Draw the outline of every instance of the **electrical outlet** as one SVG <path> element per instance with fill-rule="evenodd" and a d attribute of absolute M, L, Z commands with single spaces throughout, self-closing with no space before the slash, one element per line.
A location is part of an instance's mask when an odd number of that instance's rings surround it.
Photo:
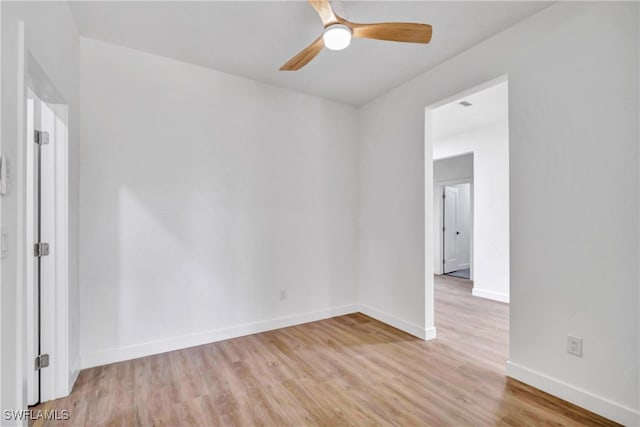
<path fill-rule="evenodd" d="M 570 336 L 567 336 L 567 352 L 576 356 L 581 357 L 582 355 L 582 338 L 572 336 L 568 335 Z"/>
<path fill-rule="evenodd" d="M 287 291 L 286 289 L 282 289 L 281 291 L 280 289 L 280 300 L 286 300 L 287 298 Z"/>

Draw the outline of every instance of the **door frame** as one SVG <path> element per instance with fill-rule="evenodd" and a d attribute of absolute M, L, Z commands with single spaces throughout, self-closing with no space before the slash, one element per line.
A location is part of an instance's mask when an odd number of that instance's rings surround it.
<path fill-rule="evenodd" d="M 17 258 L 19 287 L 21 291 L 19 299 L 17 333 L 23 337 L 27 336 L 26 323 L 27 305 L 34 302 L 27 300 L 26 288 L 33 285 L 33 275 L 29 278 L 28 270 L 32 267 L 34 248 L 30 238 L 33 234 L 33 203 L 30 211 L 26 200 L 33 200 L 34 188 L 27 185 L 27 176 L 33 176 L 33 135 L 27 135 L 27 98 L 29 89 L 48 105 L 58 120 L 64 121 L 64 131 L 57 134 L 55 144 L 51 145 L 51 175 L 54 181 L 49 210 L 42 212 L 42 216 L 48 215 L 52 225 L 52 235 L 49 242 L 52 260 L 51 287 L 42 295 L 45 309 L 41 310 L 41 324 L 40 339 L 42 351 L 50 354 L 50 365 L 41 372 L 41 402 L 69 395 L 78 372 L 71 373 L 69 337 L 69 249 L 68 168 L 69 112 L 68 104 L 56 89 L 29 49 L 29 38 L 23 22 L 19 22 L 18 86 L 18 136 L 22 146 L 17 149 L 15 177 L 18 202 Z M 22 362 L 23 407 L 27 406 L 26 385 L 26 376 L 34 367 L 34 361 L 27 360 L 26 341 L 23 339 L 17 355 Z"/>

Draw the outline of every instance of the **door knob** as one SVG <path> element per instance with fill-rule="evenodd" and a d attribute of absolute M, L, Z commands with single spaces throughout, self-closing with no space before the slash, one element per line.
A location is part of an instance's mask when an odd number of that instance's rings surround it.
<path fill-rule="evenodd" d="M 461 233 L 458 231 L 457 230 L 456 235 L 459 235 Z"/>

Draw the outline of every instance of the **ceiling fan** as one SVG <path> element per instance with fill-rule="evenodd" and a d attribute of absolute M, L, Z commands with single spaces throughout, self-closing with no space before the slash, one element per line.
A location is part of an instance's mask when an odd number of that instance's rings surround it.
<path fill-rule="evenodd" d="M 311 61 L 325 47 L 332 50 L 341 50 L 350 45 L 351 37 L 426 44 L 431 40 L 432 32 L 432 25 L 417 23 L 379 23 L 365 24 L 353 23 L 337 15 L 333 10 L 328 0 L 308 0 L 320 17 L 324 26 L 323 33 L 307 47 L 291 59 L 280 68 L 281 71 L 294 71 L 298 70 Z"/>

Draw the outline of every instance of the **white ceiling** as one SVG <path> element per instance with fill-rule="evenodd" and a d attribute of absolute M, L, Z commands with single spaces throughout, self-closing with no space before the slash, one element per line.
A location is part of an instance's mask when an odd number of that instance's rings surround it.
<path fill-rule="evenodd" d="M 434 140 L 444 139 L 450 136 L 466 132 L 500 122 L 506 123 L 508 119 L 508 84 L 504 82 L 475 93 L 454 100 L 431 111 L 431 121 L 432 127 L 431 134 Z M 461 101 L 470 102 L 471 106 L 460 105 Z"/>
<path fill-rule="evenodd" d="M 334 8 L 353 22 L 403 21 L 430 23 L 433 27 L 432 43 L 425 45 L 356 39 L 347 50 L 337 52 L 325 50 L 302 70 L 294 72 L 278 72 L 280 66 L 316 38 L 323 29 L 316 12 L 304 1 L 207 1 L 194 2 L 176 1 L 166 2 L 138 1 L 115 2 L 111 1 L 70 2 L 72 12 L 82 35 L 199 65 L 283 87 L 355 105 L 361 105 L 468 48 L 548 6 L 549 2 L 486 2 L 356 1 L 335 3 Z"/>

